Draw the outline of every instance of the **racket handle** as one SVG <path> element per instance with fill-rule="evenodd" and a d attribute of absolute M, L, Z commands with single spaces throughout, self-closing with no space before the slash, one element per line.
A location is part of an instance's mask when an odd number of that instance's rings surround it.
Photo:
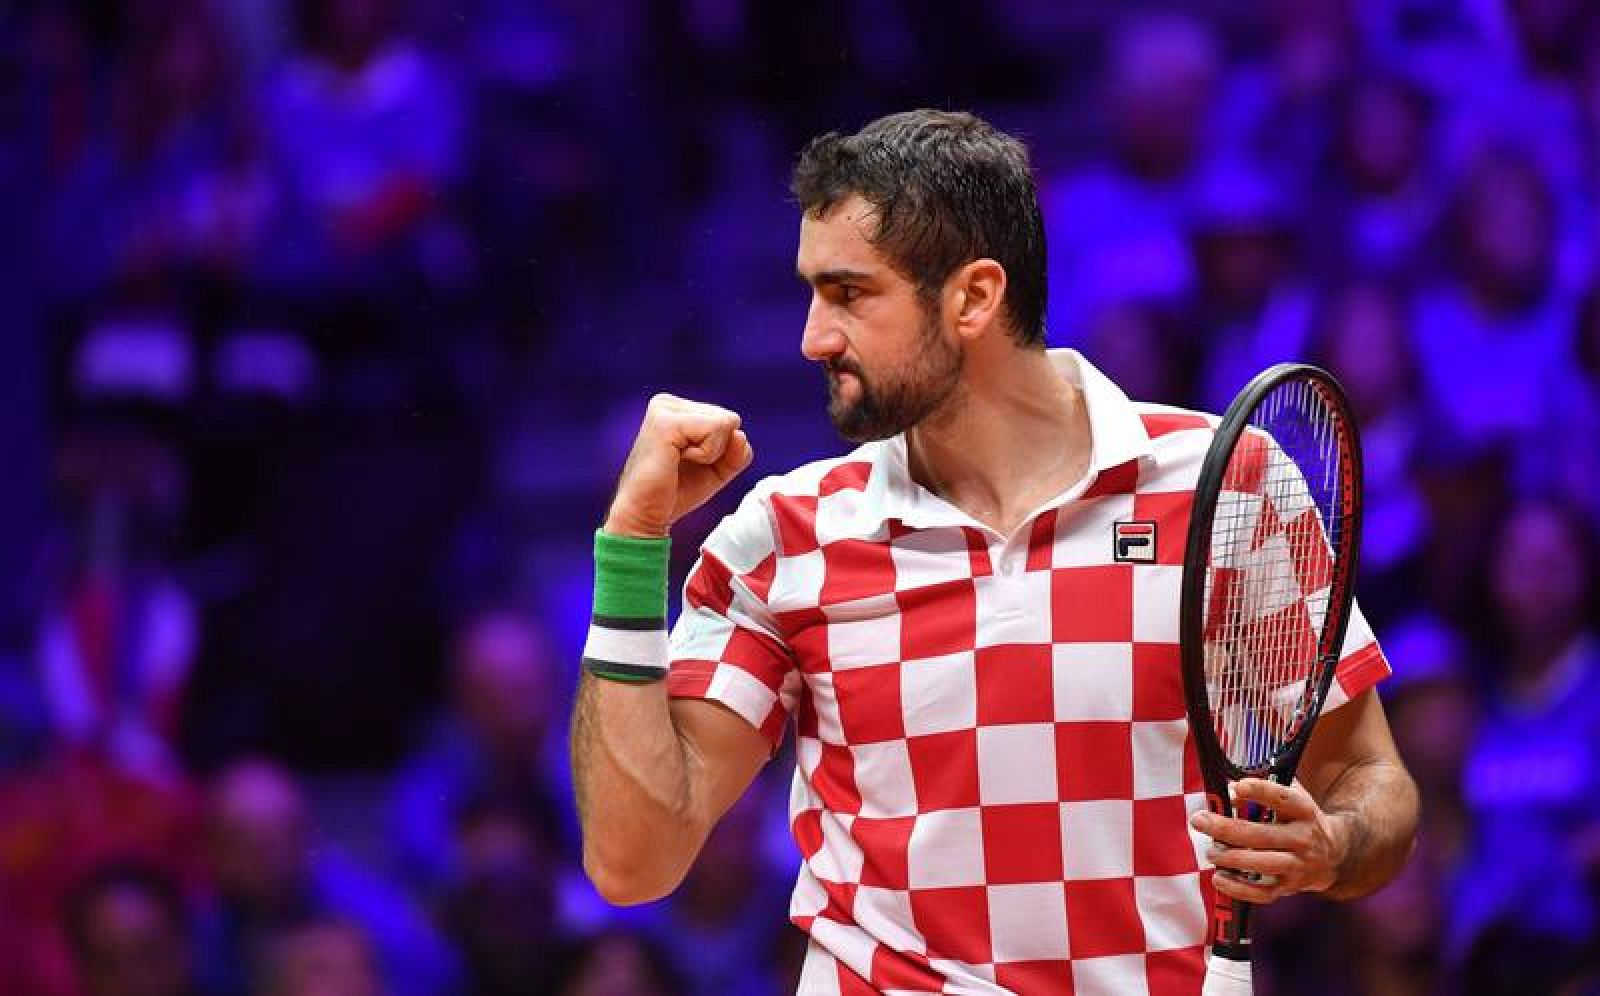
<path fill-rule="evenodd" d="M 1252 965 L 1250 961 L 1229 959 L 1210 953 L 1207 959 L 1207 969 L 1201 996 L 1253 996 L 1253 980 Z"/>

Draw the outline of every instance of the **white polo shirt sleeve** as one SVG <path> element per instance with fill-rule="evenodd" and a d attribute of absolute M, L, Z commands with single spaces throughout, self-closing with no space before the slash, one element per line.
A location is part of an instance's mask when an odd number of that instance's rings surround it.
<path fill-rule="evenodd" d="M 800 674 L 767 603 L 777 560 L 776 538 L 765 496 L 770 489 L 759 484 L 706 540 L 684 586 L 683 607 L 670 635 L 671 667 L 666 684 L 670 697 L 707 699 L 725 705 L 778 746 L 800 690 Z"/>

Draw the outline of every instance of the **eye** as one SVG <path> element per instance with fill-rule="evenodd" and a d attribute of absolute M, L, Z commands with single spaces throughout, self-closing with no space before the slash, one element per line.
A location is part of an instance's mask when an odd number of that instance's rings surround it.
<path fill-rule="evenodd" d="M 861 288 L 857 286 L 848 284 L 841 284 L 839 287 L 839 293 L 842 300 L 846 303 L 850 303 L 855 301 L 861 296 L 863 292 Z"/>

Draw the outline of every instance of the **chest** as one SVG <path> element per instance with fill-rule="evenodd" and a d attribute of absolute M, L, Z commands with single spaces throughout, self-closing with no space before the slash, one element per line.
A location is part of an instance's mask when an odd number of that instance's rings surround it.
<path fill-rule="evenodd" d="M 1190 494 L 1176 492 L 1112 496 L 1047 510 L 1006 538 L 972 527 L 896 531 L 871 540 L 849 539 L 821 546 L 806 565 L 779 565 L 772 605 L 805 684 L 811 714 L 843 743 L 878 725 L 935 730 L 1025 722 L 1174 720 L 1184 715 L 1177 654 L 1179 601 Z"/>

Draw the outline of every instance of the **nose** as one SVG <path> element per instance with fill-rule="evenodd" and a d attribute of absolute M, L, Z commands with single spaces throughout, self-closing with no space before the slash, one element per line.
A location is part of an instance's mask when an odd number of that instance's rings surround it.
<path fill-rule="evenodd" d="M 844 352 L 846 344 L 844 336 L 830 316 L 830 308 L 820 295 L 813 295 L 802 334 L 801 350 L 804 357 L 814 362 L 823 362 L 838 356 Z"/>

